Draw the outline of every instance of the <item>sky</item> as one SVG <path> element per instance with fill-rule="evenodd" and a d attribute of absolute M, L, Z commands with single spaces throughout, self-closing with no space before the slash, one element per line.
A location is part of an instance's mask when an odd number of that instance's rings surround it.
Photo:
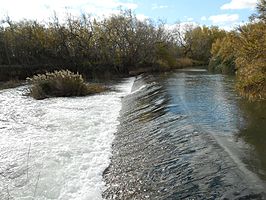
<path fill-rule="evenodd" d="M 190 23 L 209 26 L 214 25 L 229 30 L 248 21 L 248 17 L 256 11 L 254 9 L 258 0 L 0 0 L 0 18 L 4 19 L 8 15 L 12 20 L 17 21 L 23 19 L 29 19 L 41 21 L 48 21 L 53 16 L 54 10 L 59 17 L 63 18 L 67 12 L 75 16 L 78 16 L 82 13 L 89 13 L 96 17 L 109 16 L 114 13 L 118 13 L 119 7 L 133 10 L 139 20 L 152 19 L 156 21 L 160 19 L 170 26 L 177 22 L 184 23 Z"/>

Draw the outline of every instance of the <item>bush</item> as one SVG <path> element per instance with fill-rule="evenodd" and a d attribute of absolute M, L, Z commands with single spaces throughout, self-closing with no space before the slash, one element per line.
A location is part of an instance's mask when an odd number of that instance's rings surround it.
<path fill-rule="evenodd" d="M 212 57 L 208 65 L 208 70 L 215 73 L 230 74 L 234 75 L 235 73 L 235 65 L 234 60 L 228 61 L 224 61 L 219 57 Z"/>
<path fill-rule="evenodd" d="M 222 39 L 216 41 L 212 46 L 212 57 L 209 64 L 209 69 L 222 72 L 223 73 L 236 73 L 237 80 L 236 85 L 237 90 L 239 91 L 241 95 L 246 97 L 250 100 L 266 100 L 266 50 L 266 23 L 262 22 L 254 22 L 242 26 L 237 29 L 237 31 L 227 33 L 227 35 Z"/>
<path fill-rule="evenodd" d="M 42 99 L 50 97 L 62 97 L 79 96 L 83 96 L 87 95 L 101 92 L 105 91 L 105 87 L 95 84 L 86 84 L 84 80 L 80 74 L 76 74 L 68 70 L 63 70 L 59 71 L 55 71 L 52 73 L 39 74 L 27 79 L 32 85 L 31 89 L 30 90 L 30 96 L 31 96 L 36 99 Z"/>
<path fill-rule="evenodd" d="M 256 23 L 245 25 L 240 28 L 241 33 L 240 37 L 238 41 L 237 56 L 236 62 L 237 70 L 237 88 L 243 96 L 247 97 L 251 100 L 265 100 L 266 98 L 266 36 L 266 23 Z"/>
<path fill-rule="evenodd" d="M 190 67 L 194 65 L 193 60 L 189 58 L 185 57 L 181 58 L 178 58 L 177 61 L 177 65 L 179 68 L 186 67 Z"/>
<path fill-rule="evenodd" d="M 212 51 L 211 49 L 212 57 L 210 60 L 209 65 L 208 67 L 210 71 L 217 72 L 225 74 L 234 74 L 236 65 L 235 62 L 237 49 L 236 46 L 238 42 L 238 38 L 237 34 L 233 32 L 228 32 L 224 38 L 216 40 L 212 45 Z"/>

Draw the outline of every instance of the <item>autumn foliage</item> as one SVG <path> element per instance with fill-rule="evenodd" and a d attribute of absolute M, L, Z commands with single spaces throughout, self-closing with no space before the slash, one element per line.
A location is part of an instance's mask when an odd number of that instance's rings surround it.
<path fill-rule="evenodd" d="M 236 30 L 226 34 L 224 38 L 213 43 L 211 52 L 212 56 L 211 60 L 209 64 L 209 68 L 223 72 L 236 72 L 237 80 L 236 87 L 241 94 L 245 96 L 251 100 L 266 100 L 266 19 L 266 0 L 260 0 L 257 6 L 257 14 L 252 15 L 252 21 L 249 23 L 240 27 Z"/>

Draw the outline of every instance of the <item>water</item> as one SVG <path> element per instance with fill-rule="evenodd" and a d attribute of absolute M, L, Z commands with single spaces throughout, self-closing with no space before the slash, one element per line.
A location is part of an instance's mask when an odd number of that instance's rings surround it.
<path fill-rule="evenodd" d="M 120 116 L 120 124 L 113 143 L 113 154 L 111 164 L 105 172 L 104 176 L 108 187 L 103 194 L 106 199 L 150 199 L 154 200 L 159 199 L 265 199 L 266 186 L 265 181 L 266 170 L 265 165 L 266 157 L 265 148 L 266 144 L 265 107 L 263 103 L 249 103 L 239 98 L 234 90 L 234 79 L 226 76 L 209 74 L 206 70 L 183 70 L 175 73 L 141 76 L 137 78 L 134 84 L 132 93 L 123 100 L 123 106 Z"/>
<path fill-rule="evenodd" d="M 22 87 L 14 89 L 9 89 L 0 91 L 0 200 L 12 199 L 19 200 L 29 200 L 33 199 L 44 200 L 50 200 L 54 199 L 59 200 L 95 200 L 102 199 L 102 192 L 105 188 L 105 184 L 102 177 L 103 171 L 110 165 L 111 146 L 117 126 L 119 123 L 117 119 L 121 106 L 121 98 L 127 95 L 130 91 L 133 83 L 133 79 L 128 79 L 119 84 L 114 86 L 117 91 L 109 92 L 103 94 L 85 97 L 69 98 L 54 98 L 38 101 L 34 100 L 27 96 L 22 96 L 26 88 Z"/>
<path fill-rule="evenodd" d="M 241 126 L 239 131 L 236 135 L 236 141 L 244 141 L 247 146 L 247 150 L 242 158 L 242 159 L 250 170 L 257 174 L 261 179 L 266 180 L 266 149 L 265 151 L 266 143 L 266 104 L 262 102 L 258 102 L 254 103 L 255 102 L 240 101 L 239 104 L 243 118 L 246 123 Z"/>
<path fill-rule="evenodd" d="M 41 200 L 64 199 L 85 200 L 112 199 L 134 200 L 147 199 L 153 200 L 170 199 L 265 199 L 266 182 L 266 108 L 265 102 L 251 103 L 240 98 L 234 90 L 234 78 L 221 75 L 209 74 L 206 70 L 198 69 L 189 70 L 185 69 L 172 73 L 137 76 L 133 85 L 133 79 L 128 79 L 114 86 L 117 90 L 99 95 L 74 98 L 55 98 L 38 101 L 23 95 L 25 87 L 4 90 L 0 91 L 0 200 L 14 199 L 25 200 L 37 199 Z"/>

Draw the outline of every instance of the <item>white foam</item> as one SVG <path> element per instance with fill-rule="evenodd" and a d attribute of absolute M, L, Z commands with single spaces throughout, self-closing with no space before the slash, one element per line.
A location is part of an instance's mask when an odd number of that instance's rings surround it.
<path fill-rule="evenodd" d="M 146 85 L 142 85 L 142 86 L 135 90 L 130 93 L 133 94 L 134 94 L 139 92 L 148 86 Z"/>
<path fill-rule="evenodd" d="M 107 168 L 110 163 L 111 151 L 111 146 L 118 123 L 118 118 L 121 107 L 121 97 L 129 94 L 133 83 L 133 77 L 118 85 L 119 92 L 110 92 L 105 94 L 78 98 L 56 98 L 39 101 L 34 100 L 29 97 L 22 96 L 22 88 L 6 90 L 0 93 L 0 196 L 4 198 L 12 197 L 16 199 L 28 200 L 33 199 L 48 200 L 52 199 L 65 200 L 95 200 L 102 199 L 101 195 L 105 185 L 102 177 L 103 171 Z"/>

